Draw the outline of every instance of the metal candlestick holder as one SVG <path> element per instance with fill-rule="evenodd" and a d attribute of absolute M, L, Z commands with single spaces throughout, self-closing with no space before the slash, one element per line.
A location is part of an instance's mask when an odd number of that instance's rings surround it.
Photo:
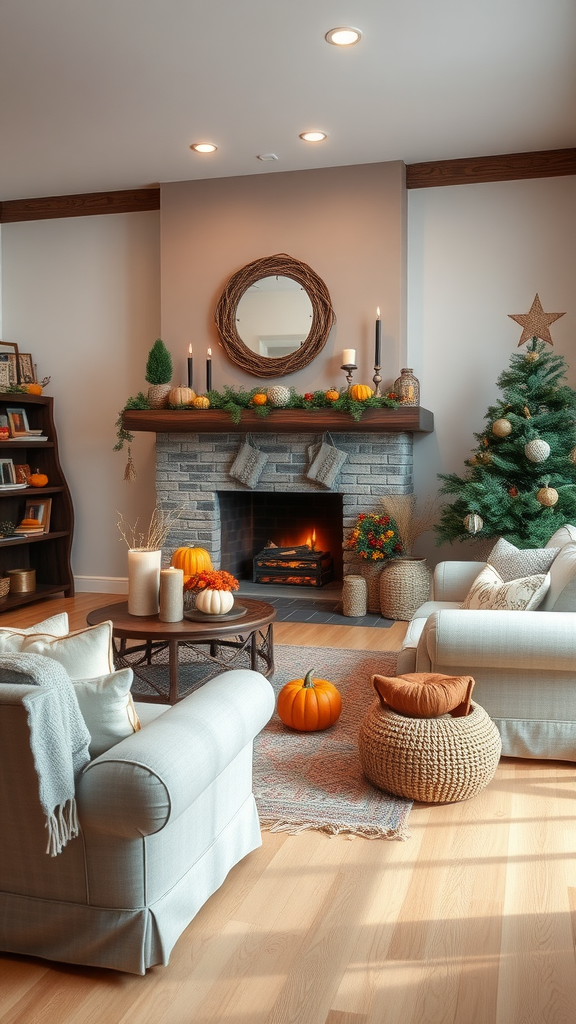
<path fill-rule="evenodd" d="M 382 397 L 381 385 L 382 379 L 380 375 L 381 366 L 374 366 L 375 373 L 372 379 L 375 386 L 374 389 L 374 397 Z"/>
<path fill-rule="evenodd" d="M 349 391 L 353 378 L 353 371 L 357 369 L 357 364 L 345 364 L 341 366 L 342 370 L 346 371 L 346 377 L 348 388 Z"/>

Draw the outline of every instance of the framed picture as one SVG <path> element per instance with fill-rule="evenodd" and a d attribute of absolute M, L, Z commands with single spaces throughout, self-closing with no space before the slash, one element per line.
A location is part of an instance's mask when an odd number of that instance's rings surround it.
<path fill-rule="evenodd" d="M 0 354 L 0 392 L 5 390 L 11 385 L 10 374 L 10 365 L 8 359 L 8 355 Z"/>
<path fill-rule="evenodd" d="M 13 459 L 2 459 L 0 462 L 0 484 L 5 485 L 13 484 L 17 482 L 16 480 Z"/>
<path fill-rule="evenodd" d="M 20 384 L 19 353 L 17 344 L 0 341 L 0 367 L 3 363 L 7 364 L 9 378 L 7 384 Z M 6 385 L 5 376 L 5 371 L 0 369 L 0 388 Z"/>
<path fill-rule="evenodd" d="M 29 433 L 29 425 L 25 408 L 7 408 L 6 411 L 8 418 L 10 432 L 13 437 L 23 436 Z"/>
<path fill-rule="evenodd" d="M 14 468 L 15 480 L 16 483 L 28 483 L 28 479 L 30 475 L 30 466 L 27 464 L 14 464 Z"/>
<path fill-rule="evenodd" d="M 49 532 L 52 498 L 45 498 L 40 500 L 30 499 L 26 500 L 24 519 L 37 519 L 44 528 L 45 533 Z"/>
<path fill-rule="evenodd" d="M 20 353 L 18 357 L 18 363 L 20 379 L 20 383 L 27 384 L 36 382 L 36 377 L 31 354 L 27 353 Z"/>

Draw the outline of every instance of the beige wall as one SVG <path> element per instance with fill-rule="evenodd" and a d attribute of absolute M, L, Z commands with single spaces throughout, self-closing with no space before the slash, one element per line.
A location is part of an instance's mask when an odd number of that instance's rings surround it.
<path fill-rule="evenodd" d="M 159 331 L 159 214 L 140 213 L 9 224 L 2 225 L 3 279 L 3 340 L 16 342 L 21 350 L 32 353 L 40 376 L 52 375 L 46 393 L 53 396 L 62 465 L 72 493 L 76 522 L 71 564 L 79 590 L 119 591 L 126 576 L 126 549 L 116 527 L 118 510 L 130 521 L 147 522 L 155 501 L 155 435 L 139 434 L 133 448 L 139 476 L 133 485 L 123 481 L 125 454 L 113 452 L 116 420 L 128 397 L 147 387 L 144 376 L 147 354 Z"/>
<path fill-rule="evenodd" d="M 574 283 L 576 277 L 576 176 L 414 190 L 409 193 L 408 212 L 408 357 L 422 383 L 421 404 L 435 412 L 435 431 L 415 444 L 415 490 L 420 493 L 437 493 L 437 473 L 457 472 L 461 476 L 475 443 L 473 434 L 482 430 L 488 406 L 502 395 L 495 382 L 517 350 L 522 329 L 507 314 L 527 312 L 537 292 L 546 311 L 567 311 L 551 328 L 555 351 L 564 356 L 569 366 L 568 383 L 576 388 L 576 311 Z M 436 547 L 430 534 L 420 549 L 435 562 L 443 558 L 464 558 L 468 545 Z"/>
<path fill-rule="evenodd" d="M 220 347 L 213 317 L 218 298 L 229 276 L 254 259 L 283 252 L 310 265 L 326 284 L 338 319 L 324 350 L 309 367 L 283 380 L 301 392 L 346 383 L 341 367 L 343 348 L 355 348 L 358 367 L 355 380 L 370 383 L 374 373 L 374 322 L 378 305 L 382 313 L 383 380 L 391 383 L 398 374 L 405 343 L 405 165 L 397 162 L 166 184 L 161 192 L 162 337 L 175 358 L 175 376 L 184 379 L 188 343 L 193 343 L 196 390 L 204 390 L 206 348 L 213 347 L 213 387 L 221 390 L 225 384 L 250 388 L 259 382 L 229 361 Z"/>

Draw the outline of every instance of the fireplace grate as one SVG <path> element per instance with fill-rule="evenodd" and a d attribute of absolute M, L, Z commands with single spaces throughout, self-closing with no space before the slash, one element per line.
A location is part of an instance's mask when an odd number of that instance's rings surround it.
<path fill-rule="evenodd" d="M 333 562 L 330 552 L 317 551 L 305 545 L 288 548 L 284 547 L 267 547 L 254 557 L 253 583 L 287 585 L 305 587 L 322 587 L 333 579 Z"/>

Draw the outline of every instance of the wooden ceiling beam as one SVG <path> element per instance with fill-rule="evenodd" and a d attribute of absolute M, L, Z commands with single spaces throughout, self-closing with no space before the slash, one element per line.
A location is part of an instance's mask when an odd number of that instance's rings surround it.
<path fill-rule="evenodd" d="M 45 220 L 50 219 L 160 210 L 160 187 L 112 191 L 62 196 L 14 200 L 10 200 L 0 203 L 0 223 L 12 223 L 22 221 Z"/>
<path fill-rule="evenodd" d="M 576 174 L 576 148 L 535 152 L 517 153 L 483 157 L 434 161 L 410 164 L 406 168 L 406 189 L 424 188 L 512 180 L 572 175 Z"/>

